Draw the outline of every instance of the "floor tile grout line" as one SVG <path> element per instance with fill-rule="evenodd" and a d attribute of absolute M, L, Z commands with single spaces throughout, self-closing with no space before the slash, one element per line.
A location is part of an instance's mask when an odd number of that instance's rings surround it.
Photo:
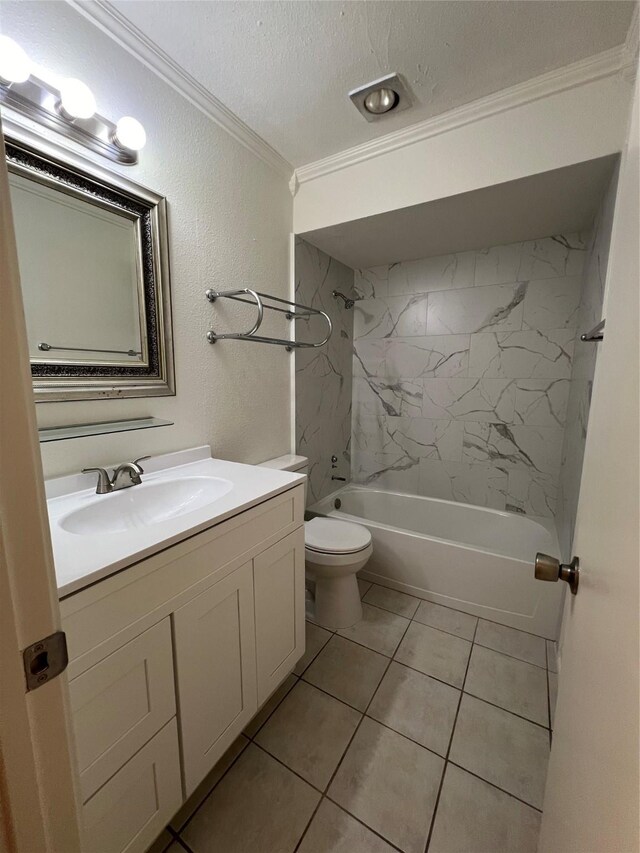
<path fill-rule="evenodd" d="M 325 798 L 325 794 L 321 794 L 321 795 L 299 839 L 294 848 L 293 853 L 297 853 L 302 842 L 315 817 L 318 812 L 321 805 Z"/>
<path fill-rule="evenodd" d="M 519 632 L 528 636 L 543 640 L 546 644 L 548 637 L 540 635 L 518 628 L 513 628 L 512 626 L 506 625 L 502 623 L 479 616 L 478 619 L 503 628 Z M 455 611 L 458 612 L 465 612 L 463 611 Z M 452 607 L 447 609 L 453 609 Z"/>
<path fill-rule="evenodd" d="M 293 675 L 296 680 L 289 690 L 282 696 L 266 718 L 252 735 L 249 735 L 244 728 L 242 734 L 252 742 L 255 738 L 264 727 L 285 700 L 293 690 L 301 679 L 301 676 L 295 675 L 292 670 L 266 701 L 256 714 L 259 714 L 261 709 L 264 708 L 277 691 L 283 686 L 286 680 Z M 251 721 L 249 721 L 246 726 L 250 725 Z"/>
<path fill-rule="evenodd" d="M 462 701 L 462 697 L 465 693 L 464 689 L 474 644 L 476 645 L 475 637 L 476 635 L 480 617 L 475 617 L 477 620 L 474 632 L 474 637 L 471 641 L 471 647 L 463 681 L 462 688 L 457 688 L 456 686 L 407 665 L 397 660 L 395 656 L 410 626 L 411 622 L 415 621 L 419 624 L 425 624 L 415 619 L 415 615 L 409 618 L 369 603 L 365 602 L 371 606 L 400 617 L 407 620 L 407 625 L 400 640 L 396 646 L 395 650 L 392 656 L 387 655 L 348 637 L 341 637 L 360 646 L 376 652 L 384 656 L 388 661 L 382 676 L 371 697 L 364 712 L 323 690 L 315 685 L 311 685 L 344 704 L 361 714 L 361 718 L 344 750 L 340 759 L 326 787 L 327 793 L 343 762 L 344 758 L 360 727 L 365 716 L 377 723 L 423 748 L 442 758 L 439 754 L 434 751 L 390 727 L 368 715 L 369 708 L 381 684 L 389 669 L 392 662 L 393 662 L 433 679 L 454 689 L 458 689 L 460 693 L 456 715 L 450 738 L 449 745 L 445 759 L 441 780 L 433 815 L 425 853 L 428 849 L 434 825 L 447 766 L 449 762 L 448 755 L 450 751 L 457 722 L 460 706 Z M 326 793 L 321 791 L 274 756 L 258 744 L 254 739 L 262 729 L 291 692 L 300 680 L 304 680 L 308 684 L 312 684 L 301 677 L 304 674 L 330 641 L 330 637 L 305 668 L 302 674 L 298 675 L 292 671 L 292 673 L 296 679 L 296 683 L 292 687 L 282 698 L 270 713 L 266 719 L 252 737 L 242 733 L 245 738 L 279 763 L 286 769 L 308 784 L 321 795 L 318 803 L 295 849 L 297 851 L 311 823 L 321 804 L 323 799 L 327 798 L 330 802 L 334 802 Z M 173 838 L 181 844 L 188 853 L 194 853 L 191 849 L 181 837 L 180 833 L 182 833 L 200 810 L 206 801 L 234 766 L 246 749 L 246 745 L 236 756 L 187 820 L 176 830 L 168 824 L 165 828 Z M 505 794 L 535 810 L 541 811 L 534 806 L 495 785 L 452 761 L 450 763 L 455 766 L 483 781 Z M 538 723 L 499 706 L 479 697 L 474 697 L 478 700 L 511 714 L 535 725 L 541 728 L 548 728 Z M 333 803 L 376 835 L 384 840 L 391 845 L 395 849 L 399 849 L 391 842 L 382 836 L 338 803 Z M 547 662 L 546 670 L 547 676 L 547 700 L 549 715 L 549 725 L 548 729 L 551 740 L 550 713 L 550 698 L 548 657 L 546 649 L 546 638 L 541 638 L 545 640 L 545 655 Z M 333 636 L 342 636 L 337 631 L 326 628 L 310 620 L 306 620 L 317 626 L 326 630 Z M 467 639 L 443 630 L 434 626 L 425 626 L 431 627 L 435 630 L 439 630 L 443 633 L 462 639 Z M 454 612 L 465 613 L 465 611 L 458 611 L 453 608 L 449 608 L 444 605 L 439 605 Z M 494 649 L 489 649 L 499 654 L 504 654 L 507 658 L 512 656 Z M 517 658 L 512 659 L 519 660 L 524 663 L 530 663 Z M 538 635 L 530 634 L 530 636 L 538 637 Z M 415 612 L 418 613 L 419 604 Z M 466 695 L 474 696 L 473 694 L 467 693 Z M 479 643 L 476 644 L 488 649 Z M 530 664 L 536 666 L 536 664 Z"/>
<path fill-rule="evenodd" d="M 417 599 L 418 603 L 412 616 L 409 616 L 403 613 L 399 613 L 387 607 L 366 600 L 366 596 L 370 591 L 369 589 L 362 598 L 361 601 L 366 604 L 386 611 L 410 620 L 414 619 L 416 613 L 419 608 L 420 599 Z M 392 592 L 396 592 L 401 595 L 409 595 L 405 593 L 385 587 L 380 587 Z M 414 596 L 410 596 L 408 597 L 415 598 Z"/>
<path fill-rule="evenodd" d="M 411 621 L 424 626 L 448 635 L 453 636 L 494 652 L 529 665 L 535 666 L 539 669 L 547 669 L 546 664 L 543 666 L 516 656 L 507 652 L 484 645 L 476 640 L 472 640 L 459 634 L 456 634 L 441 627 L 429 624 L 421 621 L 413 617 Z M 474 629 L 474 638 L 479 624 L 479 618 Z M 494 624 L 501 624 L 499 623 L 491 623 Z"/>
<path fill-rule="evenodd" d="M 438 606 L 456 613 L 460 613 L 471 617 L 480 620 L 487 622 L 493 625 L 496 625 L 525 634 L 532 637 L 544 640 L 545 641 L 554 642 L 556 641 L 550 639 L 519 628 L 514 628 L 510 626 L 505 625 L 502 623 L 491 620 L 483 616 L 478 616 L 475 614 L 471 614 L 466 611 L 461 610 L 444 605 L 437 602 L 432 601 L 429 599 L 423 599 L 413 595 L 410 593 L 406 593 L 402 590 L 398 590 L 392 587 L 387 587 L 380 583 L 376 581 L 377 582 L 369 582 L 373 585 L 381 586 L 384 589 L 388 589 L 392 591 L 398 592 L 411 597 L 418 599 L 420 603 L 425 602 Z M 411 618 L 416 621 L 415 615 Z M 454 636 L 460 636 L 458 635 L 454 634 Z M 377 606 L 376 604 L 371 606 Z M 434 625 L 429 627 L 435 627 Z"/>
<path fill-rule="evenodd" d="M 449 682 L 443 680 L 443 679 L 426 672 L 408 664 L 400 660 L 394 656 L 392 659 L 393 662 L 410 670 L 425 676 L 434 680 L 441 684 L 451 687 L 459 691 L 463 688 Z"/>
<path fill-rule="evenodd" d="M 452 636 L 471 644 L 473 643 L 473 640 L 458 634 L 452 632 L 437 626 L 431 625 L 414 618 L 410 621 L 416 624 L 432 630 L 438 631 L 448 636 Z M 474 625 L 474 637 L 477 627 L 477 622 L 475 627 Z"/>
<path fill-rule="evenodd" d="M 361 603 L 373 608 L 400 618 L 405 620 L 409 622 L 412 621 L 412 617 L 405 616 L 405 615 L 396 613 L 396 612 L 372 603 L 368 602 L 361 598 Z M 340 631 L 349 630 L 348 628 L 344 629 L 337 629 L 335 633 L 338 633 L 340 636 Z"/>
<path fill-rule="evenodd" d="M 316 784 L 310 781 L 288 765 L 280 758 L 279 758 L 271 752 L 264 746 L 256 741 L 252 741 L 252 744 L 278 763 L 279 764 L 313 789 L 318 794 L 323 795 L 324 793 L 323 789 L 318 787 Z"/>
<path fill-rule="evenodd" d="M 444 628 L 420 621 L 420 620 L 413 618 L 411 621 L 428 628 L 439 631 L 450 636 L 465 640 L 467 642 L 471 642 L 470 638 L 455 633 Z"/>
<path fill-rule="evenodd" d="M 433 813 L 423 853 L 427 853 L 430 845 L 438 811 L 442 791 L 449 761 L 449 757 L 454 737 L 461 705 L 464 694 L 464 689 L 471 660 L 475 638 L 478 629 L 479 619 L 475 627 L 464 676 L 460 690 L 460 694 L 452 728 L 446 753 L 439 786 L 434 805 Z"/>
<path fill-rule="evenodd" d="M 315 684 L 302 677 L 299 680 L 352 709 L 385 728 L 401 736 L 441 758 L 445 757 L 444 755 L 416 740 L 412 737 L 368 713 L 370 707 L 391 665 L 394 664 L 408 669 L 426 678 L 431 679 L 459 693 L 463 692 L 460 688 L 448 682 L 443 681 L 421 671 L 408 666 L 395 659 L 391 659 L 379 681 L 376 685 L 364 711 L 348 702 L 346 700 Z M 507 710 L 497 706 L 493 706 L 505 711 Z"/>
<path fill-rule="evenodd" d="M 318 651 L 304 668 L 300 674 L 295 672 L 295 666 L 291 673 L 295 675 L 299 678 L 307 671 L 312 664 L 326 647 L 335 635 L 334 631 L 329 638 L 321 647 Z"/>
<path fill-rule="evenodd" d="M 327 794 L 324 798 L 325 799 L 343 811 L 372 833 L 382 840 L 394 850 L 399 851 L 399 853 L 404 853 L 401 849 L 378 831 L 371 827 L 342 805 L 341 805 L 333 799 Z"/>
<path fill-rule="evenodd" d="M 242 749 L 206 795 L 198 806 L 186 821 L 182 824 L 177 832 L 181 834 L 204 804 L 209 797 L 221 782 L 247 748 L 248 744 L 242 748 Z M 243 737 L 247 739 L 249 743 L 255 743 L 254 739 L 266 724 L 301 679 L 300 677 L 295 676 L 296 682 L 279 701 L 252 737 L 243 730 L 238 737 Z M 292 672 L 285 677 L 287 678 L 294 673 Z M 176 832 L 172 827 L 171 831 Z M 260 746 L 256 742 L 255 746 Z M 266 700 L 268 702 L 271 697 Z M 167 828 L 170 828 L 168 824 Z"/>
<path fill-rule="evenodd" d="M 174 830 L 169 826 L 166 827 L 167 832 L 171 835 L 172 839 L 171 846 L 176 842 L 188 853 L 194 853 L 193 849 L 181 838 L 178 832 Z"/>
<path fill-rule="evenodd" d="M 464 766 L 448 758 L 447 764 L 455 767 L 461 770 L 479 780 L 489 785 L 493 788 L 528 807 L 542 814 L 542 809 L 534 805 L 520 797 L 503 788 Z"/>
<path fill-rule="evenodd" d="M 426 746 L 405 733 L 393 728 L 393 727 L 374 717 L 369 714 L 364 715 L 367 719 L 371 720 L 382 727 L 399 735 L 425 750 L 442 759 L 446 758 L 443 754 L 438 752 L 431 747 Z"/>
<path fill-rule="evenodd" d="M 343 762 L 345 757 L 359 730 L 379 687 L 379 685 L 378 686 L 372 695 L 360 719 L 339 760 L 327 785 L 320 802 L 324 799 L 330 788 Z M 312 816 L 295 848 L 294 853 L 298 853 L 297 852 L 310 826 L 313 819 L 313 816 Z M 385 676 L 394 658 L 388 658 L 388 662 L 386 666 L 379 684 L 381 683 Z M 402 641 L 411 623 L 411 620 L 407 620 L 407 625 L 399 642 L 397 648 Z M 388 840 L 363 822 L 364 825 L 373 832 L 384 840 Z M 335 803 L 338 807 L 342 808 L 339 803 Z M 349 813 L 346 809 L 342 809 L 348 813 Z M 394 844 L 394 849 L 398 849 Z"/>
<path fill-rule="evenodd" d="M 365 713 L 362 709 L 353 705 L 342 698 L 337 696 L 324 688 L 320 687 L 304 678 L 299 679 L 307 685 L 314 688 L 329 697 L 343 704 L 349 708 L 361 714 Z M 372 696 L 376 693 L 380 685 L 382 679 L 375 686 Z M 386 673 L 388 666 L 384 668 Z"/>
<path fill-rule="evenodd" d="M 543 729 L 543 730 L 548 731 L 550 727 L 524 716 L 475 694 L 464 689 L 464 694 L 484 703 L 499 710 L 501 710 L 517 718 Z"/>
<path fill-rule="evenodd" d="M 189 817 L 183 823 L 178 830 L 173 829 L 170 825 L 167 825 L 167 829 L 171 832 L 175 832 L 181 839 L 181 834 L 186 828 L 200 810 L 207 800 L 233 767 L 246 750 L 251 742 L 251 739 L 241 733 L 238 737 L 244 736 L 250 743 L 246 744 L 235 757 L 201 802 Z"/>
<path fill-rule="evenodd" d="M 448 682 L 443 681 L 434 677 L 429 674 L 413 668 L 393 658 L 385 668 L 384 672 L 374 689 L 370 699 L 367 704 L 367 710 L 364 711 L 348 702 L 343 698 L 332 693 L 328 690 L 319 686 L 303 677 L 298 678 L 306 684 L 318 690 L 333 699 L 340 702 L 355 711 L 365 716 L 387 729 L 392 731 L 408 740 L 442 758 L 444 758 L 444 755 L 416 740 L 412 737 L 377 718 L 370 715 L 368 711 L 389 669 L 392 663 L 410 670 L 426 678 L 431 679 L 459 693 L 463 692 L 460 688 Z M 493 706 L 508 713 L 512 713 L 506 709 L 500 708 L 500 706 Z M 479 697 L 473 697 L 484 702 Z M 493 703 L 485 703 L 490 705 Z"/>
<path fill-rule="evenodd" d="M 336 631 L 336 635 L 344 639 L 354 643 L 362 647 L 378 653 L 390 660 L 392 660 L 396 652 L 398 647 L 404 636 L 409 627 L 411 620 L 407 620 L 408 623 L 404 631 L 401 639 L 395 649 L 392 655 L 388 654 L 370 646 L 365 645 L 364 643 L 357 640 L 351 637 L 344 636 L 344 635 L 337 632 Z"/>
<path fill-rule="evenodd" d="M 547 670 L 546 662 L 545 665 L 537 664 L 533 662 L 501 650 L 486 645 L 476 640 L 474 644 L 481 648 L 498 653 L 510 658 L 536 667 L 539 669 Z"/>

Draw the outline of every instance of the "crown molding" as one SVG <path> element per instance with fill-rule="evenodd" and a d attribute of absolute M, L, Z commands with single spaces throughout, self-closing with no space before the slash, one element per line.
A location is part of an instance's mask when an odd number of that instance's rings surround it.
<path fill-rule="evenodd" d="M 621 74 L 635 62 L 635 51 L 631 31 L 635 20 L 637 41 L 637 6 L 630 29 L 631 39 L 624 44 L 502 90 L 421 122 L 295 169 L 296 183 L 301 184 L 411 145 L 421 141 L 553 95 L 607 77 Z"/>
<path fill-rule="evenodd" d="M 177 64 L 174 60 L 106 0 L 92 0 L 88 3 L 81 0 L 67 0 L 68 4 L 111 38 L 187 100 L 209 119 L 221 127 L 232 137 L 255 155 L 289 180 L 294 170 L 292 165 L 206 88 Z"/>

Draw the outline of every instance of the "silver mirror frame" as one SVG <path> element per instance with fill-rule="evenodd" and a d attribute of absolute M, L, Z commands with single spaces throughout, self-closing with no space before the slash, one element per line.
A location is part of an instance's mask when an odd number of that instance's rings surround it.
<path fill-rule="evenodd" d="M 148 365 L 99 364 L 83 365 L 37 360 L 31 364 L 35 402 L 47 402 L 175 395 L 175 387 L 167 219 L 167 205 L 164 197 L 133 182 L 114 171 L 106 169 L 18 124 L 3 117 L 2 124 L 6 147 L 5 158 L 10 172 L 38 176 L 50 183 L 65 178 L 76 194 L 98 202 L 102 199 L 122 204 L 123 212 L 130 213 L 132 208 L 142 209 L 140 233 L 144 232 L 141 248 L 147 336 Z"/>

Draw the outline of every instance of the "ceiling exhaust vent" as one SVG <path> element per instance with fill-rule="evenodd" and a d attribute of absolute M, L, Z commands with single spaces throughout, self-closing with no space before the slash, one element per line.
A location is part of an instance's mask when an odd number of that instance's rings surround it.
<path fill-rule="evenodd" d="M 397 112 L 409 108 L 412 104 L 408 88 L 397 73 L 392 73 L 349 92 L 349 97 L 360 112 L 368 122 L 374 122 L 388 115 L 393 112 Z"/>

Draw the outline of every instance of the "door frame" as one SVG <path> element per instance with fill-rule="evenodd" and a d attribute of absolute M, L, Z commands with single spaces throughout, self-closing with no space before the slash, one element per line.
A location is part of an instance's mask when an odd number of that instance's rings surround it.
<path fill-rule="evenodd" d="M 60 614 L 46 505 L 14 230 L 10 202 L 7 169 L 3 143 L 0 170 L 0 697 L 0 851 L 50 853 L 80 853 L 80 803 L 75 764 L 67 678 L 66 673 L 27 693 L 22 661 L 22 649 L 60 629 Z"/>

